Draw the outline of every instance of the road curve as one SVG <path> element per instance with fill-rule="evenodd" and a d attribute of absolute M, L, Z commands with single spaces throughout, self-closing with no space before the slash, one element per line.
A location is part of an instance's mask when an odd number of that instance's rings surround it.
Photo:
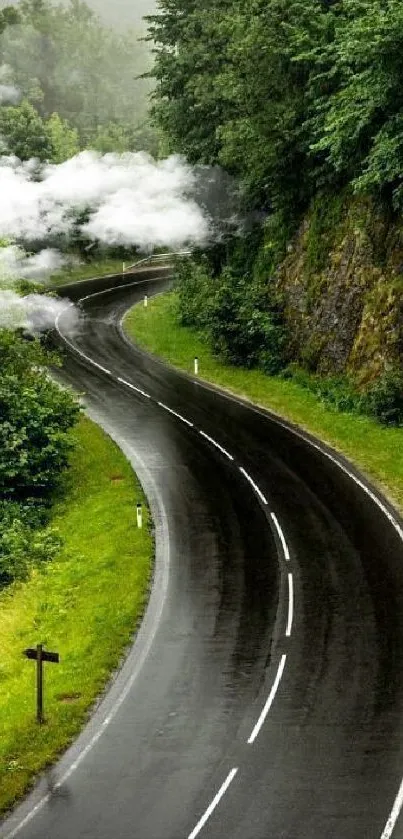
<path fill-rule="evenodd" d="M 136 275 L 136 285 L 89 297 L 83 303 L 86 315 L 79 330 L 68 338 L 80 352 L 67 351 L 63 376 L 83 393 L 92 413 L 133 456 L 151 502 L 159 541 L 154 611 L 133 656 L 125 665 L 123 678 L 71 752 L 0 829 L 0 836 L 27 839 L 205 839 L 359 839 L 403 839 L 398 796 L 403 764 L 403 544 L 396 517 L 385 502 L 368 493 L 326 452 L 265 414 L 176 373 L 124 341 L 118 324 L 125 309 L 137 300 L 162 288 L 166 271 L 147 269 Z M 85 298 L 95 287 L 83 282 L 73 293 Z M 108 280 L 96 287 L 100 292 L 112 284 Z M 68 335 L 62 317 L 59 329 Z"/>

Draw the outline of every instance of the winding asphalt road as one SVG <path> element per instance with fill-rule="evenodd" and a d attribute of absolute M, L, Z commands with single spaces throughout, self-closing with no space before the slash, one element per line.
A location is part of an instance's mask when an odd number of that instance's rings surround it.
<path fill-rule="evenodd" d="M 113 284 L 111 280 L 69 288 L 69 297 L 92 295 L 81 304 L 86 313 L 78 330 L 70 334 L 66 317 L 60 317 L 59 329 L 80 352 L 67 348 L 63 377 L 82 392 L 92 415 L 113 435 L 134 463 L 149 497 L 156 528 L 157 553 L 154 588 L 145 622 L 127 662 L 81 738 L 0 829 L 0 837 L 28 839 L 196 839 L 372 839 L 403 839 L 403 824 L 399 817 L 403 761 L 403 534 L 393 510 L 367 487 L 349 465 L 282 422 L 169 369 L 123 340 L 119 324 L 122 313 L 145 293 L 159 292 L 167 281 L 166 269 L 141 270 L 132 280 L 137 284 L 92 296 Z"/>

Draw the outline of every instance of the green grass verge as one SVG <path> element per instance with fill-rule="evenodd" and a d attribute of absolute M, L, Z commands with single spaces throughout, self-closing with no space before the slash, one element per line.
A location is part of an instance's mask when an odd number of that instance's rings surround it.
<path fill-rule="evenodd" d="M 57 286 L 89 278 L 98 277 L 105 275 L 116 274 L 122 272 L 123 264 L 123 260 L 110 259 L 108 260 L 94 261 L 87 264 L 83 263 L 70 267 L 68 267 L 51 276 L 49 283 L 50 287 Z M 129 261 L 125 260 L 127 265 L 134 264 L 139 257 L 133 256 Z"/>
<path fill-rule="evenodd" d="M 177 301 L 174 292 L 151 299 L 147 309 L 138 304 L 127 316 L 124 323 L 127 334 L 142 346 L 171 364 L 189 373 L 193 373 L 193 356 L 199 356 L 199 373 L 200 377 L 252 402 L 269 409 L 310 432 L 344 454 L 366 474 L 403 513 L 403 429 L 383 427 L 371 419 L 329 410 L 313 394 L 294 382 L 267 376 L 260 371 L 243 369 L 229 366 L 214 358 L 202 336 L 193 330 L 177 325 Z"/>
<path fill-rule="evenodd" d="M 58 559 L 33 572 L 29 581 L 14 585 L 0 594 L 0 811 L 4 812 L 26 790 L 36 773 L 51 762 L 74 739 L 88 716 L 91 707 L 127 648 L 144 610 L 151 581 L 153 546 L 149 515 L 142 490 L 130 466 L 116 445 L 92 422 L 83 417 L 74 433 L 77 443 L 65 481 L 65 491 L 56 504 L 52 521 L 64 539 L 64 548 Z M 45 664 L 45 725 L 39 727 L 35 721 L 35 663 L 24 658 L 21 651 L 42 641 L 48 649 L 60 652 L 60 664 Z M 137 530 L 136 503 L 140 500 L 144 506 L 143 530 Z"/>

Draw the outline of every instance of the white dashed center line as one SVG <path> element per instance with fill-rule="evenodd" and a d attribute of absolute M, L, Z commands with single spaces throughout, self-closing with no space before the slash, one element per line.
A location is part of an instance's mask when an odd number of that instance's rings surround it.
<path fill-rule="evenodd" d="M 293 584 L 293 576 L 290 572 L 288 575 L 289 601 L 288 602 L 288 618 L 286 632 L 286 637 L 290 637 L 291 635 L 293 620 L 294 601 Z"/>
<path fill-rule="evenodd" d="M 204 826 L 230 785 L 238 771 L 238 768 L 233 768 L 229 773 L 216 795 L 202 817 L 188 837 L 188 839 L 194 839 L 200 832 Z"/>
<path fill-rule="evenodd" d="M 163 403 L 161 402 L 157 402 L 158 405 L 169 413 L 174 416 L 187 425 L 192 428 L 194 427 L 193 423 L 188 420 L 180 414 L 176 412 Z"/>
<path fill-rule="evenodd" d="M 199 430 L 200 435 L 206 439 L 226 456 L 230 461 L 234 460 L 233 456 L 223 447 L 215 440 L 211 437 L 201 430 Z"/>
<path fill-rule="evenodd" d="M 283 673 L 286 661 L 286 654 L 283 654 L 281 658 L 275 680 L 272 687 L 267 700 L 256 724 L 248 740 L 248 744 L 252 744 L 258 735 L 261 728 L 271 707 L 278 689 Z"/>
<path fill-rule="evenodd" d="M 246 471 L 243 467 L 239 467 L 240 472 L 241 472 L 251 485 L 261 500 L 264 505 L 268 504 L 267 500 L 257 485 L 251 477 Z"/>
<path fill-rule="evenodd" d="M 290 561 L 290 556 L 288 547 L 283 532 L 276 516 L 274 512 L 272 512 L 271 517 L 275 525 L 283 550 L 285 559 L 287 562 Z"/>
<path fill-rule="evenodd" d="M 117 381 L 126 386 L 132 390 L 138 393 L 144 397 L 148 399 L 152 399 L 150 395 L 134 385 L 120 377 L 117 377 Z"/>

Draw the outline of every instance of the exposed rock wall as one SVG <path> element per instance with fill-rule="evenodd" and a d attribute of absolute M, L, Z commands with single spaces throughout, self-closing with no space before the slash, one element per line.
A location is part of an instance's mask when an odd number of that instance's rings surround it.
<path fill-rule="evenodd" d="M 370 202 L 346 197 L 340 203 L 336 222 L 332 213 L 325 214 L 318 224 L 317 207 L 305 218 L 277 273 L 277 285 L 285 300 L 285 310 L 290 336 L 292 357 L 312 370 L 322 373 L 350 372 L 360 383 L 371 380 L 386 369 L 403 363 L 403 219 L 392 219 L 373 206 Z"/>

